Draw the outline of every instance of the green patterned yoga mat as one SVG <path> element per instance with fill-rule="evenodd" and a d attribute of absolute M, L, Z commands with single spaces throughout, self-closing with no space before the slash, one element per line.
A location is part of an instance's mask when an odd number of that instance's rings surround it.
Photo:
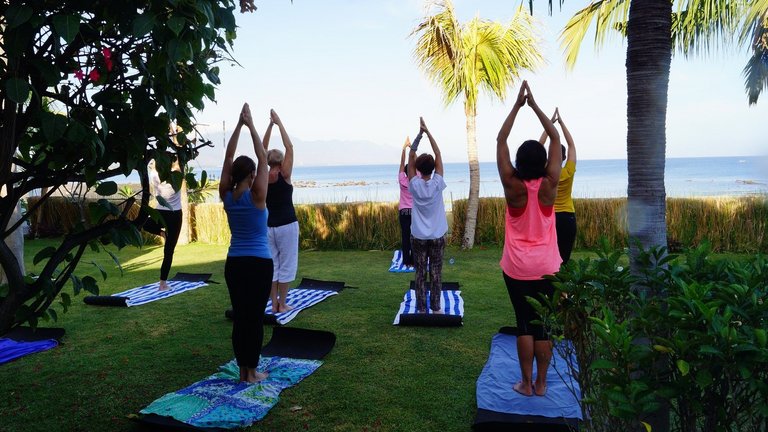
<path fill-rule="evenodd" d="M 172 418 L 195 428 L 208 429 L 230 429 L 244 427 L 262 419 L 277 402 L 281 391 L 296 384 L 311 374 L 322 365 L 322 361 L 281 357 L 277 356 L 269 357 L 262 356 L 257 370 L 269 373 L 267 380 L 254 384 L 239 383 L 239 369 L 234 360 L 220 367 L 218 372 L 186 388 L 163 396 L 139 412 L 145 415 L 155 415 Z"/>

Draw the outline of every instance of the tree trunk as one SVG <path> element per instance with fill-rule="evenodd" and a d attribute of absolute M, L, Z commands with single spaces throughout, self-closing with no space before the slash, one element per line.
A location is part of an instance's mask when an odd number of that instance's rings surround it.
<path fill-rule="evenodd" d="M 631 270 L 635 273 L 639 271 L 638 254 L 641 248 L 646 249 L 653 246 L 667 246 L 666 215 L 666 199 L 664 179 L 666 136 L 666 115 L 672 47 L 671 42 L 671 24 L 672 2 L 668 0 L 633 0 L 630 4 L 627 37 L 628 44 L 626 65 L 627 79 L 627 105 L 628 213 Z M 641 419 L 650 425 L 653 432 L 665 432 L 670 430 L 670 406 L 665 400 L 657 399 L 660 405 L 658 410 Z M 634 343 L 648 343 L 648 341 L 638 340 Z"/>
<path fill-rule="evenodd" d="M 633 0 L 630 6 L 627 34 L 628 44 L 626 65 L 627 77 L 627 112 L 628 126 L 627 147 L 628 169 L 628 213 L 629 235 L 634 244 L 630 244 L 633 267 L 638 251 L 637 247 L 667 246 L 667 235 L 665 215 L 666 199 L 664 179 L 666 138 L 665 134 L 670 65 L 671 61 L 671 16 L 672 6 L 670 0 Z"/>
<path fill-rule="evenodd" d="M 465 222 L 465 229 L 462 244 L 463 249 L 472 249 L 474 244 L 479 202 L 479 192 L 480 176 L 477 147 L 476 138 L 476 108 L 472 107 L 465 107 L 467 138 L 467 146 L 470 180 L 470 187 Z"/>

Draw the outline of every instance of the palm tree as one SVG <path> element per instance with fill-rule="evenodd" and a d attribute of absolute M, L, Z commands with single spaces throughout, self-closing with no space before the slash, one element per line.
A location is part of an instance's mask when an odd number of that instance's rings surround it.
<path fill-rule="evenodd" d="M 717 44 L 729 44 L 741 28 L 741 41 L 745 40 L 749 25 L 754 25 L 753 38 L 757 38 L 759 28 L 764 28 L 767 0 L 722 0 L 716 1 L 680 0 L 674 13 L 671 0 L 594 0 L 570 19 L 560 36 L 567 62 L 571 67 L 575 62 L 582 42 L 593 21 L 596 27 L 595 40 L 597 45 L 603 44 L 610 33 L 617 30 L 627 38 L 627 135 L 629 231 L 630 237 L 640 242 L 633 245 L 631 257 L 636 255 L 637 247 L 666 246 L 665 190 L 664 186 L 666 109 L 671 57 L 674 48 L 685 55 L 707 51 Z M 765 65 L 766 57 L 759 57 L 763 60 L 762 69 L 755 67 L 752 76 L 761 78 L 747 79 L 747 84 L 756 83 L 764 85 L 767 77 Z M 759 91 L 753 94 L 755 102 Z"/>
<path fill-rule="evenodd" d="M 442 90 L 447 105 L 463 95 L 466 120 L 467 146 L 470 176 L 470 187 L 462 247 L 473 248 L 479 199 L 479 182 L 480 178 L 476 139 L 477 100 L 481 88 L 501 100 L 505 99 L 507 90 L 520 75 L 522 69 L 532 70 L 542 62 L 532 18 L 528 12 L 519 8 L 510 22 L 506 24 L 475 18 L 463 25 L 458 22 L 450 0 L 432 2 L 428 7 L 436 9 L 436 13 L 428 16 L 413 30 L 412 35 L 419 35 L 414 53 L 417 63 L 432 81 Z"/>

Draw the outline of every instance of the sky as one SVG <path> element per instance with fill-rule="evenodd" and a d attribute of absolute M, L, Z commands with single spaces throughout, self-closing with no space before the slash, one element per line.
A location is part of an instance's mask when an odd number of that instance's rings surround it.
<path fill-rule="evenodd" d="M 205 150 L 197 162 L 204 166 L 219 165 L 223 151 L 223 132 L 229 137 L 243 103 L 248 101 L 260 132 L 266 128 L 271 107 L 278 112 L 296 147 L 296 166 L 398 163 L 403 140 L 417 134 L 421 115 L 437 140 L 445 162 L 466 162 L 466 126 L 462 100 L 446 106 L 439 91 L 418 68 L 412 54 L 417 39 L 409 34 L 425 14 L 424 0 L 255 0 L 259 10 L 251 14 L 237 14 L 238 31 L 232 54 L 239 64 L 221 63 L 221 83 L 217 89 L 216 103 L 210 102 L 196 117 L 201 129 L 217 147 Z M 528 81 L 539 105 L 548 113 L 557 107 L 573 136 L 580 159 L 626 159 L 626 119 L 625 42 L 617 34 L 598 50 L 587 35 L 574 70 L 567 70 L 557 36 L 569 18 L 588 1 L 567 0 L 549 16 L 546 1 L 535 1 L 534 11 L 546 63 L 535 71 L 525 71 L 522 77 Z M 705 57 L 674 55 L 671 70 L 667 124 L 667 157 L 768 155 L 768 137 L 762 128 L 768 117 L 768 93 L 756 105 L 748 106 L 741 73 L 749 54 L 745 47 L 719 48 Z M 478 103 L 477 138 L 480 161 L 495 160 L 495 138 L 512 105 L 519 83 L 514 83 L 504 103 L 482 94 Z M 454 0 L 455 9 L 461 23 L 478 16 L 503 22 L 511 19 L 520 3 L 500 0 Z M 513 150 L 520 141 L 538 137 L 542 130 L 531 109 L 521 110 L 509 141 Z M 243 133 L 240 150 L 247 155 L 251 140 Z"/>

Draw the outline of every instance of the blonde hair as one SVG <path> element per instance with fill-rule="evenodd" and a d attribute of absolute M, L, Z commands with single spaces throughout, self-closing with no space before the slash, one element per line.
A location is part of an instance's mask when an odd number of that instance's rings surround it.
<path fill-rule="evenodd" d="M 277 149 L 270 149 L 267 154 L 267 161 L 269 166 L 277 166 L 281 165 L 284 160 L 284 156 L 283 152 Z"/>

